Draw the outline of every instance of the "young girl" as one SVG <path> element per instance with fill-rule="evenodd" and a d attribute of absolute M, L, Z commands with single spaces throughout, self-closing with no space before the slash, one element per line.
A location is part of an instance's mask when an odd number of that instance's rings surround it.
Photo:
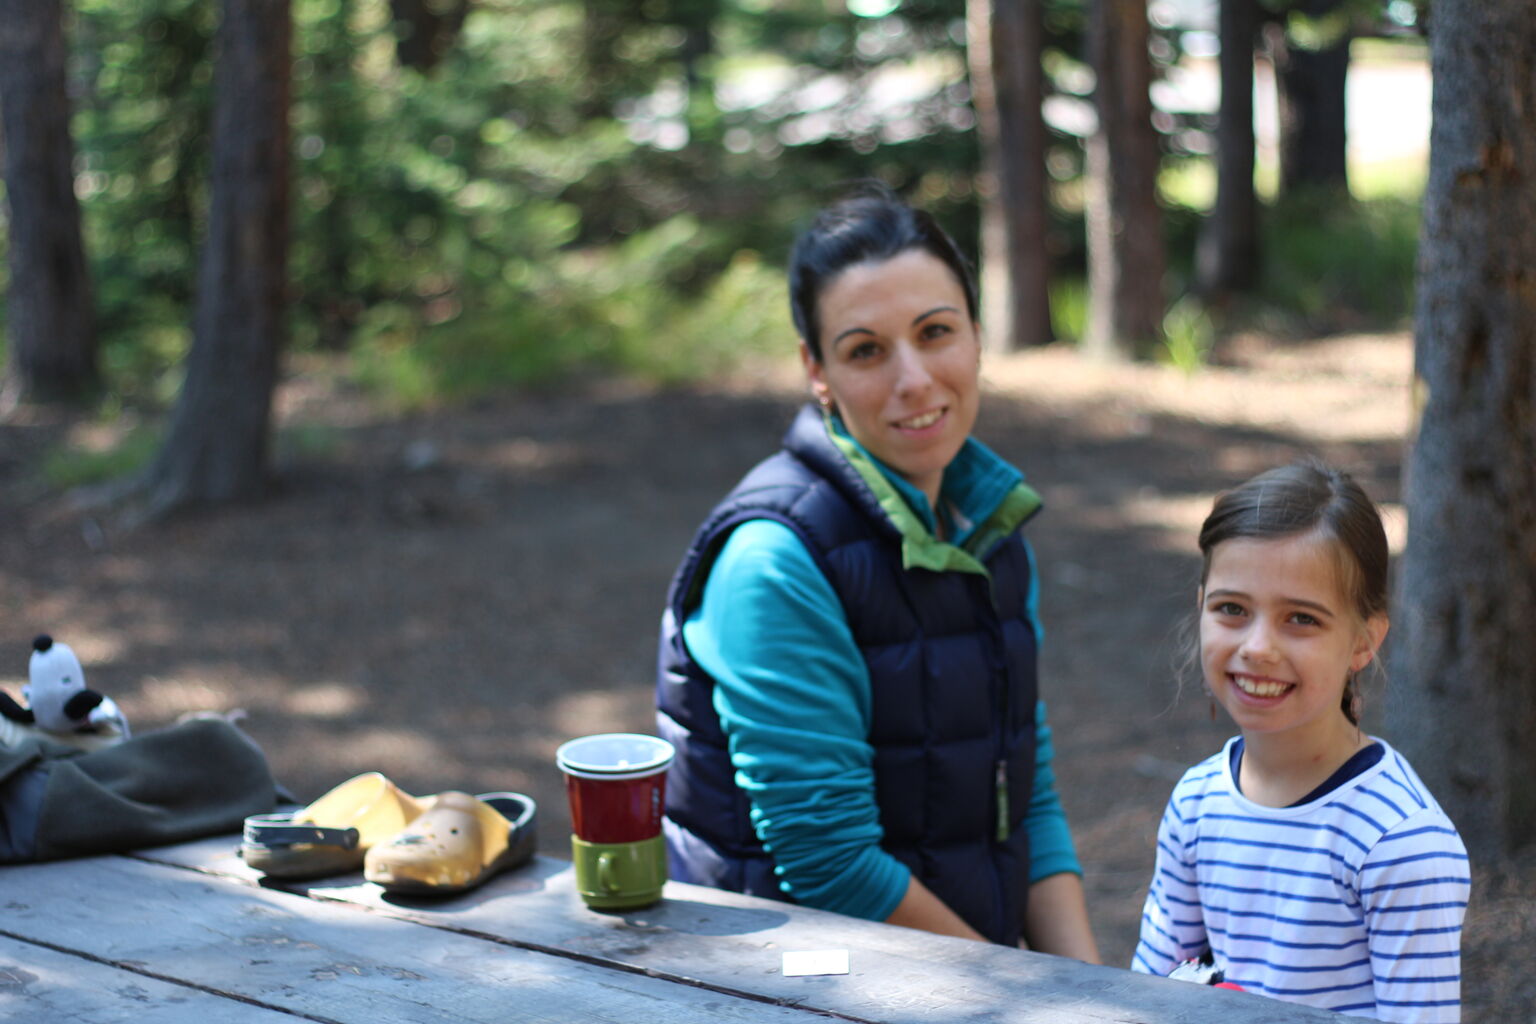
<path fill-rule="evenodd" d="M 1241 730 L 1221 752 L 1189 770 L 1175 788 L 1160 825 L 1155 873 L 1145 905 L 1133 969 L 1164 976 L 1185 960 L 1208 955 L 1229 981 L 1250 992 L 1388 1021 L 1458 1022 L 1460 1014 L 1460 937 L 1470 884 L 1468 858 L 1457 831 L 1401 754 L 1358 728 L 1358 674 L 1372 661 L 1387 632 L 1387 545 L 1378 512 L 1353 479 L 1319 464 L 1300 464 L 1265 472 L 1219 497 L 1201 529 L 1200 658 L 1207 689 Z"/>

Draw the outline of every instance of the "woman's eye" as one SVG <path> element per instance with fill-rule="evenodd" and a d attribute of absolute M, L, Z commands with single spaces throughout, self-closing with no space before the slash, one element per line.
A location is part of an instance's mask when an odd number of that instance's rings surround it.
<path fill-rule="evenodd" d="M 851 360 L 864 360 L 872 358 L 879 354 L 879 346 L 869 340 L 856 345 L 848 351 L 848 358 Z"/>
<path fill-rule="evenodd" d="M 922 338 L 926 340 L 934 340 L 952 333 L 952 329 L 948 324 L 940 323 L 931 323 L 924 326 L 921 331 Z"/>
<path fill-rule="evenodd" d="M 1243 614 L 1244 610 L 1242 606 L 1234 602 L 1221 602 L 1214 606 L 1212 610 L 1217 614 L 1227 616 L 1239 616 Z"/>

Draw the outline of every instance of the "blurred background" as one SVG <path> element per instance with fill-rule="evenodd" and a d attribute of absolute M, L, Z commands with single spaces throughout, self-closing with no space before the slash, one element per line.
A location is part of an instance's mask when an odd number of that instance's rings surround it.
<path fill-rule="evenodd" d="M 1294 335 L 1403 324 L 1410 313 L 1417 204 L 1427 169 L 1429 86 L 1426 49 L 1409 0 L 1250 0 L 1234 36 L 1248 66 L 1249 207 L 1218 219 L 1221 24 L 1216 0 L 1158 0 L 1150 5 L 1061 0 L 1015 5 L 933 0 L 291 0 L 289 159 L 263 172 L 288 177 L 287 352 L 346 353 L 349 377 L 404 408 L 493 392 L 508 385 L 613 370 L 665 381 L 707 377 L 756 353 L 784 352 L 782 265 L 789 240 L 811 211 L 862 179 L 878 179 L 937 214 L 971 252 L 983 256 L 983 217 L 1039 209 L 1025 244 L 1044 260 L 1017 288 L 1041 288 L 1050 309 L 1042 321 L 993 328 L 998 347 L 1081 340 L 1090 329 L 1088 210 L 1095 192 L 1121 196 L 1150 259 L 1129 257 L 1153 294 L 1111 327 L 1126 354 L 1198 365 L 1219 336 L 1247 326 Z M 177 393 L 190 340 L 200 241 L 208 226 L 218 5 L 206 0 L 75 0 L 62 6 L 73 174 L 99 334 L 96 381 L 104 416 L 167 407 Z M 1094 39 L 1139 30 L 1147 40 L 1144 63 L 1109 60 L 1150 97 L 1146 119 L 1104 125 L 1125 137 L 1102 168 L 1085 155 L 1096 131 Z M 1197 245 L 1219 219 L 1244 235 L 1201 280 Z M 990 309 L 1006 309 L 1000 257 L 987 275 Z M 1039 103 L 1019 111 L 1014 84 L 1038 91 Z"/>
<path fill-rule="evenodd" d="M 0 394 L 0 684 L 18 694 L 33 634 L 48 631 L 79 651 L 90 684 L 114 697 L 141 731 L 202 710 L 238 715 L 294 796 L 308 801 L 355 773 L 379 769 L 411 791 L 522 789 L 541 803 L 541 850 L 565 857 L 568 822 L 553 750 L 586 731 L 649 731 L 656 628 L 669 576 L 701 515 L 777 440 L 804 395 L 783 281 L 788 243 L 816 208 L 873 179 L 935 213 L 979 262 L 987 346 L 981 437 L 1026 471 L 1048 508 L 1031 529 L 1044 577 L 1046 703 L 1056 732 L 1057 775 L 1085 868 L 1094 926 L 1109 963 L 1129 963 L 1159 814 L 1174 779 L 1228 735 L 1180 670 L 1198 562 L 1193 535 L 1215 492 L 1260 469 L 1311 452 L 1351 469 L 1386 508 L 1395 553 L 1406 537 L 1405 443 L 1416 423 L 1412 323 L 1432 109 L 1423 0 L 0 0 L 0 142 L 5 154 L 0 314 L 6 367 Z M 1531 1020 L 1536 870 L 1502 833 L 1480 845 L 1466 953 L 1467 1020 Z M 1399 668 L 1369 695 L 1367 726 L 1420 683 Z M 1490 576 L 1462 593 L 1514 593 Z M 1512 252 L 1530 218 L 1506 217 Z"/>

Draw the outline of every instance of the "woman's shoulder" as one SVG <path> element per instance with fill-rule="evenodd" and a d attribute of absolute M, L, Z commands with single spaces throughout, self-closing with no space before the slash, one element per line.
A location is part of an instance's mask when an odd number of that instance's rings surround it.
<path fill-rule="evenodd" d="M 774 518 L 753 518 L 742 521 L 729 532 L 710 570 L 710 582 L 754 578 L 764 575 L 788 574 L 795 577 L 804 572 L 820 572 L 800 535 L 786 523 Z"/>

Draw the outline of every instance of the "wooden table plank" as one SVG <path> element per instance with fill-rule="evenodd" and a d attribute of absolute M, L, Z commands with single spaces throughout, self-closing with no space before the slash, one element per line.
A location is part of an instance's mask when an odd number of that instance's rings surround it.
<path fill-rule="evenodd" d="M 670 881 L 663 902 L 652 909 L 624 914 L 597 913 L 581 904 L 568 862 L 539 856 L 533 864 L 492 880 L 474 892 L 439 901 L 393 899 L 355 875 L 288 886 L 317 899 L 340 901 L 444 928 L 494 936 L 521 946 L 642 968 L 657 976 L 701 983 L 720 990 L 746 992 L 860 1020 L 907 1024 L 932 1024 L 933 1020 L 1006 1022 L 1012 1024 L 1119 1024 L 1138 1021 L 1201 1024 L 1220 1018 L 1224 1024 L 1322 1024 L 1349 1019 L 1337 1014 L 1232 991 L 1207 988 L 1054 957 L 950 938 Z M 259 877 L 234 856 L 234 839 L 218 839 L 142 852 L 138 855 L 256 884 Z M 848 976 L 785 978 L 779 970 L 783 951 L 849 949 L 851 970 Z"/>
<path fill-rule="evenodd" d="M 253 886 L 239 881 L 123 857 L 6 867 L 0 875 L 1 931 L 10 937 L 74 951 L 94 959 L 315 1020 L 348 1024 L 432 1024 L 436 1022 L 623 1022 L 806 1024 L 807 1013 L 794 1008 L 736 997 L 563 956 L 548 955 L 459 931 L 424 926 L 408 919 Z"/>
<path fill-rule="evenodd" d="M 0 936 L 0 1021 L 37 1023 L 67 1021 L 73 1024 L 227 1024 L 297 1024 L 304 1019 L 283 1012 L 158 979 L 69 954 Z"/>

